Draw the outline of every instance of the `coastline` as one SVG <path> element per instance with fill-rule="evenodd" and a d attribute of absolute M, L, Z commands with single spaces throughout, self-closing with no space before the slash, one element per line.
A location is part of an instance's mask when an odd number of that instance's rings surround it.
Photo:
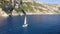
<path fill-rule="evenodd" d="M 26 15 L 51 15 L 58 14 L 60 13 L 26 13 Z M 23 16 L 25 14 L 21 13 L 12 13 L 12 16 L 19 16 L 17 15 Z"/>
<path fill-rule="evenodd" d="M 45 13 L 47 14 L 41 13 L 26 13 L 26 15 L 56 15 L 60 13 L 54 13 L 56 14 L 52 13 Z M 19 16 L 17 15 L 23 16 L 25 14 L 21 13 L 13 13 L 12 16 Z M 8 17 L 10 15 L 8 14 L 2 14 L 4 15 L 0 15 L 0 16 L 4 17 Z"/>
<path fill-rule="evenodd" d="M 50 12 L 51 13 L 44 12 L 46 13 L 40 12 L 36 12 L 38 13 L 34 12 L 36 13 L 29 12 L 26 12 L 26 15 L 51 15 L 56 14 L 60 14 L 60 13 L 52 13 Z M 0 7 L 0 16 L 4 17 L 8 17 L 10 14 L 5 13 Z M 14 11 L 12 12 L 12 16 L 19 16 L 17 15 L 23 16 L 24 14 L 22 12 L 18 13 Z"/>
<path fill-rule="evenodd" d="M 60 13 L 25 13 L 28 15 L 51 15 L 58 14 Z"/>

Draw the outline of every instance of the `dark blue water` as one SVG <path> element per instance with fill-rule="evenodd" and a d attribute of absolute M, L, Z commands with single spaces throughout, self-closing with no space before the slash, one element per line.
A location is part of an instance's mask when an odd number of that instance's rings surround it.
<path fill-rule="evenodd" d="M 10 16 L 7 18 L 0 17 L 0 34 L 60 34 L 60 15 L 27 15 L 27 19 L 28 27 L 27 28 L 23 28 L 22 26 L 24 22 L 24 16 Z"/>

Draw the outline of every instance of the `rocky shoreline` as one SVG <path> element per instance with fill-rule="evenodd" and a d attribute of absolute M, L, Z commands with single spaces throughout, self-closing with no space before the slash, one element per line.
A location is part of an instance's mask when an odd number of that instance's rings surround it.
<path fill-rule="evenodd" d="M 32 13 L 28 12 L 30 13 L 26 12 L 26 15 L 51 15 L 56 14 L 60 14 L 60 13 L 52 13 L 50 12 L 51 13 L 44 12 L 46 13 L 41 12 L 35 13 L 30 12 Z M 8 17 L 9 15 L 10 14 L 6 14 L 0 7 L 0 16 L 4 17 Z M 20 15 L 20 16 L 24 15 L 24 14 L 20 12 L 21 13 L 18 13 L 14 11 L 12 12 L 12 16 L 16 16 Z"/>
<path fill-rule="evenodd" d="M 42 14 L 38 13 L 26 13 L 26 15 L 55 15 L 53 13 L 49 14 L 50 13 L 45 14 L 41 13 Z M 12 16 L 19 16 L 17 15 L 23 16 L 25 14 L 21 13 L 13 13 Z M 10 15 L 8 14 L 2 14 L 4 15 L 0 15 L 0 16 L 4 17 L 8 17 Z M 59 13 L 54 13 L 57 14 Z"/>

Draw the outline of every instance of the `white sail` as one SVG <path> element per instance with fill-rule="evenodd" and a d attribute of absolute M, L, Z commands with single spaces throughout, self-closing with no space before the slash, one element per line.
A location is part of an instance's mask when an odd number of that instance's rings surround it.
<path fill-rule="evenodd" d="M 25 24 L 27 24 L 26 17 L 25 15 L 24 25 Z"/>

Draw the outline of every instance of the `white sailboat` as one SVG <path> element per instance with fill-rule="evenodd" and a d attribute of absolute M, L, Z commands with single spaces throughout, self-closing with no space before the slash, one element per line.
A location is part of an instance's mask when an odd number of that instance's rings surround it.
<path fill-rule="evenodd" d="M 22 27 L 27 27 L 28 26 L 26 17 L 25 15 L 24 24 L 23 23 Z"/>

